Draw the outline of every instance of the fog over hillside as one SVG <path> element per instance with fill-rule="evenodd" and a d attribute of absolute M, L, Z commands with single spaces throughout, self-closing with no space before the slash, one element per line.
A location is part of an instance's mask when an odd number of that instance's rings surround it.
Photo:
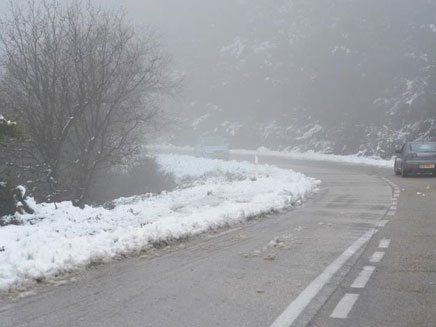
<path fill-rule="evenodd" d="M 436 88 L 435 60 L 436 56 L 436 0 L 407 0 L 366 1 L 348 0 L 232 0 L 217 1 L 209 0 L 146 0 L 108 1 L 98 0 L 104 6 L 116 8 L 123 6 L 138 26 L 153 25 L 164 35 L 164 42 L 172 54 L 176 69 L 185 75 L 184 95 L 172 106 L 178 122 L 177 131 L 172 131 L 173 143 L 192 144 L 199 135 L 210 133 L 227 134 L 232 146 L 250 148 L 265 146 L 275 149 L 293 148 L 342 154 L 357 153 L 372 155 L 391 156 L 394 145 L 408 139 L 435 138 Z"/>
<path fill-rule="evenodd" d="M 422 137 L 434 137 L 435 91 L 434 71 L 436 28 L 435 3 L 431 1 L 323 1 L 256 1 L 237 1 L 207 13 L 211 15 L 210 23 L 184 39 L 186 48 L 192 50 L 183 63 L 188 75 L 189 98 L 186 105 L 193 119 L 194 135 L 214 130 L 220 125 L 219 133 L 228 132 L 235 146 L 253 146 L 264 145 L 276 148 L 294 147 L 339 153 L 355 153 L 360 151 L 366 154 L 390 155 L 394 143 Z M 223 16 L 230 19 L 215 19 Z"/>
<path fill-rule="evenodd" d="M 182 136 L 176 138 L 181 142 L 192 142 L 198 134 L 212 132 L 228 134 L 234 146 L 254 147 L 261 145 L 277 148 L 297 147 L 303 150 L 332 151 L 340 154 L 361 152 L 368 155 L 390 156 L 394 144 L 409 139 L 434 137 L 435 94 L 436 16 L 436 2 L 395 0 L 379 1 L 336 0 L 332 1 L 277 1 L 257 0 L 253 1 L 187 1 L 172 8 L 167 2 L 159 7 L 161 22 L 155 23 L 162 27 L 167 22 L 168 41 L 177 63 L 187 76 L 187 93 L 183 107 L 178 110 L 187 126 L 181 128 Z"/>

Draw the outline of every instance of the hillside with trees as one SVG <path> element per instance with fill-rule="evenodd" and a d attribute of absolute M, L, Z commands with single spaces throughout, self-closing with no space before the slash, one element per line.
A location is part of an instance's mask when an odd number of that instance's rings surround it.
<path fill-rule="evenodd" d="M 382 1 L 332 0 L 319 2 L 314 0 L 278 1 L 254 0 L 215 5 L 216 13 L 209 13 L 208 24 L 184 40 L 191 56 L 179 61 L 192 77 L 192 83 L 186 105 L 189 117 L 184 116 L 182 134 L 186 136 L 185 142 L 193 142 L 197 136 L 206 133 L 228 134 L 234 147 L 254 147 L 262 145 L 277 149 L 313 150 L 341 154 L 359 153 L 366 155 L 390 156 L 394 146 L 406 140 L 435 138 L 436 89 L 435 48 L 436 34 L 436 1 L 419 1 L 392 0 Z"/>

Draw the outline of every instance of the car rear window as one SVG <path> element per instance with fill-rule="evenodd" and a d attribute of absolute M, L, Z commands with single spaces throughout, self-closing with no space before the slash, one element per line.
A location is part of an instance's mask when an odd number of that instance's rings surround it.
<path fill-rule="evenodd" d="M 411 150 L 414 152 L 436 152 L 436 142 L 426 142 L 422 143 L 411 143 Z"/>

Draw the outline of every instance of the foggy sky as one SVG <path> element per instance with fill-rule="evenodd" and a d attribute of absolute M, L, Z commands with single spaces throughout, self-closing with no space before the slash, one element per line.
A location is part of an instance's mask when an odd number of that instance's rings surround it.
<path fill-rule="evenodd" d="M 125 8 L 128 18 L 140 34 L 144 25 L 154 26 L 162 35 L 162 43 L 173 57 L 174 69 L 185 73 L 186 81 L 184 91 L 185 101 L 177 104 L 179 113 L 187 121 L 183 131 L 191 130 L 193 139 L 196 135 L 223 125 L 242 126 L 234 136 L 239 141 L 244 133 L 249 143 L 259 137 L 258 143 L 265 144 L 268 137 L 275 144 L 289 145 L 314 127 L 323 126 L 316 147 L 327 139 L 338 145 L 340 153 L 345 134 L 349 143 L 350 135 L 356 138 L 347 151 L 357 151 L 362 138 L 369 138 L 368 143 L 373 143 L 381 127 L 390 135 L 394 129 L 400 135 L 407 135 L 402 129 L 405 121 L 425 120 L 434 109 L 436 101 L 431 96 L 436 88 L 436 74 L 432 73 L 436 66 L 435 38 L 436 34 L 436 1 L 420 0 L 324 0 L 124 0 L 94 0 L 97 4 L 113 9 Z M 200 116 L 210 117 L 196 131 L 190 123 Z M 0 0 L 0 12 L 5 10 L 7 1 Z"/>
<path fill-rule="evenodd" d="M 195 48 L 195 43 L 198 39 L 206 38 L 215 43 L 217 48 L 221 41 L 219 35 L 226 34 L 222 29 L 223 22 L 229 22 L 229 29 L 235 28 L 235 24 L 239 19 L 230 15 L 232 6 L 238 3 L 245 2 L 245 0 L 190 0 L 186 1 L 176 0 L 93 0 L 94 3 L 108 9 L 121 10 L 125 10 L 129 21 L 136 27 L 138 34 L 144 26 L 151 26 L 155 27 L 162 37 L 161 39 L 162 43 L 169 51 L 177 68 L 183 70 L 185 67 L 184 63 L 201 48 Z M 9 5 L 7 0 L 0 0 L 0 14 L 4 14 L 8 9 Z M 221 30 L 217 30 L 215 35 L 206 36 L 219 24 Z M 25 4 L 27 0 L 14 0 L 14 4 Z"/>

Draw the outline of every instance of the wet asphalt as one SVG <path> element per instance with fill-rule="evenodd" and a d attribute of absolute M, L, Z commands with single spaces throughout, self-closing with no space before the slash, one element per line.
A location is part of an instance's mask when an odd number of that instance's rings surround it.
<path fill-rule="evenodd" d="M 94 267 L 52 283 L 40 285 L 23 293 L 6 295 L 0 298 L 0 327 L 37 326 L 159 326 L 270 326 L 276 319 L 307 287 L 320 274 L 354 242 L 371 229 L 378 230 L 369 242 L 348 260 L 323 287 L 299 315 L 294 325 L 327 326 L 434 326 L 436 295 L 436 178 L 419 177 L 402 179 L 396 176 L 388 169 L 319 162 L 296 161 L 271 157 L 260 157 L 260 161 L 294 169 L 323 181 L 320 192 L 301 206 L 291 210 L 253 219 L 244 224 L 230 227 L 211 234 L 204 234 L 142 255 Z M 364 288 L 355 289 L 350 286 L 366 266 L 376 267 Z M 349 309 L 350 303 L 343 304 L 342 313 L 347 313 L 346 317 L 336 318 L 330 316 L 346 294 L 358 294 L 357 299 Z M 397 187 L 400 191 L 394 215 L 387 216 Z M 377 263 L 369 262 L 375 252 L 384 252 L 383 258 Z M 388 248 L 379 249 L 381 239 L 390 240 Z M 238 156 L 239 160 L 254 160 L 249 156 Z"/>

